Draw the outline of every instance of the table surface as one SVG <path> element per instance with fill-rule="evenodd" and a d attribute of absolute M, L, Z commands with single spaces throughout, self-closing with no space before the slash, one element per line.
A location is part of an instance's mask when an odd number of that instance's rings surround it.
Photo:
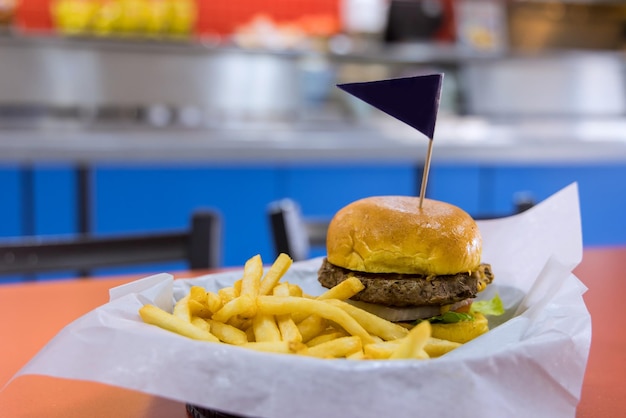
<path fill-rule="evenodd" d="M 0 387 L 0 409 L 2 416 L 21 417 L 119 417 L 182 418 L 186 416 L 183 404 L 137 392 L 96 383 L 53 378 L 42 376 L 23 376 L 9 382 L 12 376 L 59 331 L 73 320 L 108 301 L 108 289 L 138 277 L 113 277 L 85 280 L 61 281 L 0 286 Z M 619 331 L 609 324 L 614 315 L 613 307 L 618 305 L 626 289 L 626 281 L 622 280 L 622 271 L 626 269 L 626 247 L 614 248 L 591 248 L 585 250 L 583 261 L 574 272 L 590 289 L 583 295 L 592 317 L 593 334 L 590 355 L 584 381 L 581 399 L 576 417 L 593 417 L 620 416 L 626 409 L 626 401 L 619 371 L 626 370 L 626 331 Z M 176 277 L 191 277 L 195 273 L 181 272 Z"/>

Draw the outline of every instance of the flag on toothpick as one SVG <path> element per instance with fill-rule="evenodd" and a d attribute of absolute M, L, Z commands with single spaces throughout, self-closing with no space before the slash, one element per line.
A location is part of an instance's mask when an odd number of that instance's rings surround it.
<path fill-rule="evenodd" d="M 431 74 L 427 75 L 383 80 L 376 81 L 339 84 L 339 88 L 418 130 L 430 139 L 433 139 L 440 99 L 443 78 L 443 74 Z"/>
<path fill-rule="evenodd" d="M 346 83 L 337 86 L 343 90 L 414 128 L 429 138 L 428 147 L 423 173 L 419 199 L 419 205 L 421 209 L 425 194 L 432 153 L 432 146 L 440 99 L 443 79 L 443 73 L 427 75 L 383 80 L 368 82 Z"/>

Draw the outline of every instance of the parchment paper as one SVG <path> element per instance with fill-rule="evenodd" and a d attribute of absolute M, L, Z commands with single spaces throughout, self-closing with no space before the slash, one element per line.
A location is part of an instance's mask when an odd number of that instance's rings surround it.
<path fill-rule="evenodd" d="M 528 211 L 509 218 L 479 222 L 484 241 L 483 261 L 492 264 L 496 279 L 482 297 L 490 297 L 497 291 L 505 303 L 507 315 L 489 320 L 492 330 L 441 358 L 428 360 L 374 361 L 327 360 L 258 352 L 228 345 L 194 341 L 143 323 L 136 312 L 144 303 L 155 303 L 167 310 L 194 283 L 213 290 L 231 284 L 241 276 L 239 271 L 186 280 L 173 280 L 169 274 L 156 275 L 111 290 L 109 303 L 94 310 L 67 326 L 17 374 L 42 374 L 64 378 L 89 380 L 136 390 L 201 406 L 253 417 L 289 418 L 294 417 L 501 417 L 506 416 L 573 417 L 579 399 L 591 338 L 591 319 L 582 298 L 586 288 L 571 272 L 583 257 L 577 184 L 572 184 Z M 315 275 L 322 259 L 315 259 L 293 265 L 285 279 L 300 284 L 311 294 L 322 293 Z"/>

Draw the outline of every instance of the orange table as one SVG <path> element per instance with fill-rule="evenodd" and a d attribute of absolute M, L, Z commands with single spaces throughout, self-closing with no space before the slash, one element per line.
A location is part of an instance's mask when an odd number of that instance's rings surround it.
<path fill-rule="evenodd" d="M 621 279 L 626 267 L 626 247 L 586 249 L 583 262 L 576 270 L 576 275 L 590 288 L 584 297 L 592 315 L 593 336 L 590 356 L 577 417 L 621 416 L 626 410 L 626 397 L 623 392 L 621 372 L 626 371 L 626 332 L 608 324 L 617 318 L 615 310 L 626 293 L 626 280 Z M 0 385 L 2 385 L 64 326 L 83 314 L 108 301 L 108 289 L 138 277 L 119 277 L 78 281 L 45 282 L 29 284 L 0 286 Z M 13 381 L 0 392 L 0 417 L 85 417 L 182 418 L 186 416 L 183 403 L 100 384 L 38 376 L 23 376 Z M 190 273 L 180 273 L 178 277 L 190 277 Z"/>

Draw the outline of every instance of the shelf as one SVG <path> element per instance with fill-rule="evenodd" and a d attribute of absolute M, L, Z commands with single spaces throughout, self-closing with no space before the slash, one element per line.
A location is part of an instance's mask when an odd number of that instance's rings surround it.
<path fill-rule="evenodd" d="M 227 45 L 219 45 L 209 40 L 190 40 L 100 37 L 41 35 L 22 35 L 16 36 L 6 35 L 0 37 L 0 47 L 85 49 L 98 51 L 107 50 L 113 50 L 121 52 L 135 52 L 169 54 L 175 55 L 182 54 L 208 54 L 229 51 L 236 51 L 241 53 L 262 54 L 284 57 L 304 57 L 319 52 L 303 50 L 273 50 L 245 49 Z M 468 60 L 491 59 L 503 58 L 506 54 L 487 52 L 482 53 L 466 50 L 453 44 L 412 43 L 408 44 L 384 45 L 377 42 L 368 42 L 366 46 L 357 47 L 346 53 L 337 53 L 329 52 L 323 55 L 331 60 L 341 62 L 371 62 L 395 64 L 448 63 L 460 63 Z"/>

